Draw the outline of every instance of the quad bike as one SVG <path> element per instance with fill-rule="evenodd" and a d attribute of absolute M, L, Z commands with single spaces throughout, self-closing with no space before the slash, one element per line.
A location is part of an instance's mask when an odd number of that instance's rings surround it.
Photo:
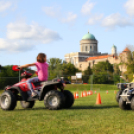
<path fill-rule="evenodd" d="M 126 110 L 130 109 L 134 110 L 134 83 L 118 83 L 117 85 L 118 89 L 121 89 L 117 92 L 116 96 L 116 100 L 119 104 L 119 107 L 124 110 Z"/>
<path fill-rule="evenodd" d="M 14 110 L 17 104 L 17 101 L 20 101 L 21 106 L 26 109 L 28 108 L 32 108 L 34 105 L 36 100 L 42 101 L 43 100 L 44 100 L 44 104 L 47 109 L 54 110 L 65 108 L 69 108 L 73 105 L 74 101 L 74 97 L 72 93 L 70 91 L 66 90 L 64 90 L 64 85 L 63 81 L 59 78 L 53 79 L 52 81 L 48 81 L 32 83 L 33 89 L 38 95 L 38 97 L 36 98 L 32 98 L 31 96 L 31 92 L 27 85 L 26 80 L 32 76 L 32 74 L 27 71 L 22 71 L 24 72 L 20 75 L 23 77 L 24 77 L 20 82 L 15 84 L 11 86 L 7 86 L 5 87 L 5 91 L 1 94 L 0 99 L 0 107 L 4 110 Z M 15 64 L 12 68 L 12 70 L 17 71 L 19 71 L 19 67 L 16 65 Z"/>

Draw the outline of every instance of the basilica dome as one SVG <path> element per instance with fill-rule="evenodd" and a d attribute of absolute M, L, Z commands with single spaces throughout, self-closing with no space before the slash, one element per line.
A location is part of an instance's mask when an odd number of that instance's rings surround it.
<path fill-rule="evenodd" d="M 89 33 L 89 32 L 83 36 L 82 39 L 83 40 L 90 40 L 88 39 L 92 40 L 96 40 L 94 35 Z"/>

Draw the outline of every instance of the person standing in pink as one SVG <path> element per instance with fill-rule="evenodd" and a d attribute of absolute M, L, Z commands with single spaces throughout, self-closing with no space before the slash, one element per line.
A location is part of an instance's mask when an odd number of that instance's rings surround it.
<path fill-rule="evenodd" d="M 32 66 L 36 66 L 37 68 L 38 77 L 29 78 L 26 82 L 27 82 L 28 86 L 31 91 L 31 96 L 33 97 L 37 97 L 37 95 L 34 91 L 31 83 L 35 82 L 46 81 L 48 78 L 48 66 L 49 66 L 46 62 L 46 55 L 43 53 L 39 53 L 37 57 L 37 62 L 30 64 L 23 65 L 19 67 L 20 69 Z"/>

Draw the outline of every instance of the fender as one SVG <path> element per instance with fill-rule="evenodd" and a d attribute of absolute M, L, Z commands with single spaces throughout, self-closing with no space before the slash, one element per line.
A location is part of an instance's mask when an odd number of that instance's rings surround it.
<path fill-rule="evenodd" d="M 28 97 L 28 96 L 27 92 L 24 92 L 18 87 L 13 86 L 9 89 L 7 90 L 17 90 L 20 94 L 22 98 L 22 100 L 27 101 Z"/>
<path fill-rule="evenodd" d="M 39 99 L 40 101 L 43 100 L 44 97 L 47 92 L 55 88 L 56 85 L 59 89 L 63 90 L 62 89 L 61 86 L 62 86 L 64 85 L 60 82 L 47 81 L 45 82 L 40 83 L 43 85 L 41 89 Z"/>
<path fill-rule="evenodd" d="M 134 95 L 134 89 L 132 89 L 128 91 L 128 95 Z"/>
<path fill-rule="evenodd" d="M 118 83 L 117 86 L 117 88 L 123 90 L 127 88 L 127 83 Z"/>
<path fill-rule="evenodd" d="M 132 89 L 134 88 L 134 83 L 128 83 L 127 86 L 127 88 Z"/>

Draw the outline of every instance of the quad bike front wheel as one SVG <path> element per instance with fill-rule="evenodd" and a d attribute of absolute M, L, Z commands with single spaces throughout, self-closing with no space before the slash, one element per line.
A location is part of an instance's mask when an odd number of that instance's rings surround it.
<path fill-rule="evenodd" d="M 4 94 L 3 92 L 0 98 L 0 107 L 4 110 L 14 110 L 14 108 L 15 108 L 17 103 L 15 95 L 11 92 L 13 91 L 7 90 L 9 91 L 5 91 Z"/>
<path fill-rule="evenodd" d="M 117 93 L 115 98 L 118 103 L 119 103 L 120 96 L 122 92 L 122 90 L 119 90 Z"/>
<path fill-rule="evenodd" d="M 30 108 L 32 108 L 34 106 L 35 102 L 36 101 L 20 101 L 21 106 L 25 109 Z"/>
<path fill-rule="evenodd" d="M 124 100 L 120 97 L 119 102 L 119 107 L 123 110 L 127 110 L 131 109 L 130 106 L 130 104 L 126 104 L 126 101 L 122 101 Z"/>
<path fill-rule="evenodd" d="M 65 101 L 64 108 L 69 108 L 73 105 L 74 101 L 74 97 L 72 93 L 70 91 L 66 90 L 65 89 L 63 93 L 65 97 Z"/>
<path fill-rule="evenodd" d="M 44 103 L 45 107 L 51 110 L 57 110 L 63 108 L 65 102 L 65 98 L 62 92 L 56 90 L 52 90 L 50 91 L 45 95 L 44 99 Z"/>

